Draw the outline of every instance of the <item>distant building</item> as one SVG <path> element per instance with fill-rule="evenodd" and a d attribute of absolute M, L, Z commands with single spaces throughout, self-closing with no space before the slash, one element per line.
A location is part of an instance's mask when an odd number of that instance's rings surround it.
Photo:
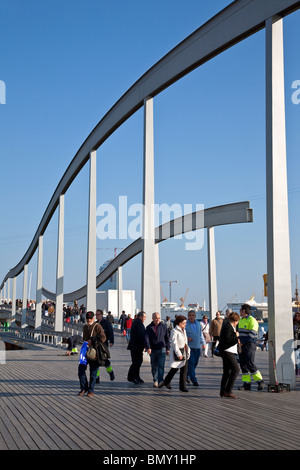
<path fill-rule="evenodd" d="M 104 291 L 112 289 L 113 290 L 117 289 L 117 273 L 115 272 L 105 283 L 100 286 L 99 290 Z M 114 259 L 109 259 L 100 267 L 99 272 L 100 274 L 113 260 Z"/>
<path fill-rule="evenodd" d="M 111 313 L 115 318 L 119 318 L 122 312 L 119 312 L 118 301 L 118 290 L 107 289 L 109 290 L 102 290 L 97 292 L 96 307 L 97 309 L 101 309 L 106 314 L 109 310 Z M 133 318 L 136 312 L 136 307 L 135 290 L 122 290 L 122 306 L 121 310 L 125 310 L 125 314 L 131 314 L 132 318 Z"/>

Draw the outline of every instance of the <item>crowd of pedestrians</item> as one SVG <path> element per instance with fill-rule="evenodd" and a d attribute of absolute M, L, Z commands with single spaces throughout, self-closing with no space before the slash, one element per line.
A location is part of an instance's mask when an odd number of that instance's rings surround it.
<path fill-rule="evenodd" d="M 224 319 L 220 311 L 216 312 L 215 316 L 210 323 L 205 314 L 201 321 L 196 320 L 196 313 L 193 309 L 189 311 L 187 317 L 180 315 L 176 316 L 173 323 L 168 316 L 165 321 L 161 320 L 160 312 L 153 312 L 151 323 L 145 327 L 146 313 L 142 311 L 132 318 L 123 311 L 118 321 L 122 332 L 127 340 L 127 349 L 130 353 L 131 362 L 127 375 L 127 380 L 135 385 L 145 383 L 140 373 L 145 351 L 149 356 L 153 387 L 160 389 L 164 387 L 170 390 L 173 378 L 179 371 L 179 391 L 188 392 L 187 383 L 198 388 L 197 368 L 201 357 L 207 358 L 211 350 L 211 357 L 219 356 L 222 360 L 223 370 L 220 382 L 220 397 L 237 399 L 233 389 L 237 378 L 241 371 L 242 386 L 238 387 L 239 391 L 250 391 L 254 382 L 258 391 L 265 389 L 263 377 L 255 362 L 256 349 L 259 344 L 259 326 L 257 321 L 252 315 L 251 308 L 247 303 L 241 306 L 239 314 L 228 310 Z M 97 335 L 109 349 L 114 345 L 114 336 L 113 327 L 114 319 L 110 311 L 104 319 L 102 310 L 97 310 L 95 320 L 93 312 L 87 312 L 83 333 L 83 340 L 89 347 Z M 79 363 L 78 374 L 81 388 L 79 394 L 93 396 L 95 383 L 99 382 L 99 365 L 94 361 L 85 358 L 85 363 Z M 296 355 L 299 353 L 300 331 L 300 312 L 294 316 L 294 337 L 297 341 Z M 112 381 L 115 377 L 110 359 L 106 357 L 105 367 Z M 89 365 L 90 371 L 90 382 L 86 376 L 86 370 Z M 262 341 L 267 343 L 267 336 L 263 335 Z M 72 344 L 71 339 L 68 350 L 71 350 Z M 299 366 L 295 371 L 299 374 Z"/>

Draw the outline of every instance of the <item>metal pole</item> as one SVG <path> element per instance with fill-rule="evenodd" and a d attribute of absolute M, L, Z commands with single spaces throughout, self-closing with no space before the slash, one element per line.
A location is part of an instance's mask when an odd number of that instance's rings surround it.
<path fill-rule="evenodd" d="M 36 329 L 41 327 L 42 304 L 42 282 L 43 260 L 43 236 L 40 236 L 39 239 L 38 251 L 37 270 L 36 293 L 36 298 L 35 321 L 35 327 Z"/>
<path fill-rule="evenodd" d="M 214 227 L 207 227 L 208 253 L 208 266 L 209 288 L 209 300 L 210 318 L 210 322 L 213 318 L 213 315 L 217 312 L 218 308 L 217 286 L 216 265 L 215 250 L 215 246 Z"/>
<path fill-rule="evenodd" d="M 28 264 L 24 265 L 23 274 L 23 291 L 22 304 L 22 308 L 21 327 L 23 328 L 27 326 L 27 293 L 28 275 Z"/>
<path fill-rule="evenodd" d="M 267 254 L 268 288 L 268 324 L 269 340 L 273 342 L 277 377 L 279 383 L 287 383 L 295 389 L 295 361 L 293 347 L 292 309 L 292 300 L 289 231 L 287 181 L 285 115 L 284 83 L 283 37 L 283 21 L 281 17 L 275 16 L 266 20 L 266 181 L 267 203 Z M 271 384 L 275 384 L 275 373 L 271 356 L 269 362 L 269 375 Z"/>
<path fill-rule="evenodd" d="M 154 146 L 153 123 L 153 98 L 149 97 L 144 102 L 144 167 L 143 190 L 143 226 L 142 241 L 143 245 L 142 256 L 142 310 L 146 312 L 146 318 L 145 325 L 151 323 L 152 319 L 152 313 L 156 312 L 160 312 L 160 293 L 159 288 L 160 284 L 159 267 L 159 259 L 158 244 L 155 244 L 154 207 Z"/>
<path fill-rule="evenodd" d="M 58 235 L 57 258 L 57 264 L 56 287 L 56 294 L 55 317 L 55 331 L 62 332 L 63 330 L 63 291 L 64 269 L 64 195 L 60 195 L 59 202 L 58 227 Z"/>
<path fill-rule="evenodd" d="M 96 254 L 96 151 L 92 151 L 90 154 L 90 166 L 89 189 L 89 211 L 88 234 L 87 266 L 87 311 L 93 311 L 95 314 L 96 308 L 96 261 L 97 263 Z"/>

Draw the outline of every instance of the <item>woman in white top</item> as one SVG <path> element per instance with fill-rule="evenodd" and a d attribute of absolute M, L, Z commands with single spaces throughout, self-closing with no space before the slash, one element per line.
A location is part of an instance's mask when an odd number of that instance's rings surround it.
<path fill-rule="evenodd" d="M 238 332 L 236 331 L 236 327 L 239 321 L 240 317 L 236 312 L 232 312 L 224 322 L 220 334 L 220 338 L 218 348 L 223 361 L 223 373 L 221 381 L 220 393 L 220 397 L 237 398 L 232 392 L 235 381 L 239 373 L 239 365 L 236 358 L 238 341 Z"/>
<path fill-rule="evenodd" d="M 211 338 L 209 332 L 209 326 L 208 319 L 207 315 L 203 315 L 202 319 L 200 322 L 201 329 L 205 340 L 205 347 L 202 352 L 202 354 L 205 356 L 203 357 L 208 357 L 208 353 L 209 343 L 211 342 Z"/>
<path fill-rule="evenodd" d="M 186 317 L 182 315 L 178 315 L 175 320 L 174 328 L 171 332 L 170 366 L 170 370 L 164 380 L 164 381 L 159 384 L 159 387 L 165 386 L 169 389 L 172 389 L 170 384 L 172 379 L 179 369 L 180 370 L 179 389 L 184 392 L 189 392 L 186 388 L 187 370 L 187 366 L 188 360 L 190 356 L 190 349 L 188 345 L 187 337 L 185 329 L 186 323 Z"/>

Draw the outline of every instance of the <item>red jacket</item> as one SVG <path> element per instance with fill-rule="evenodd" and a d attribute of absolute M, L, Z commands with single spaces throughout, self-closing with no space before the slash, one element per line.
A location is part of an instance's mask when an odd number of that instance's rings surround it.
<path fill-rule="evenodd" d="M 125 329 L 130 329 L 132 325 L 132 320 L 133 322 L 132 318 L 126 318 L 125 323 Z"/>

